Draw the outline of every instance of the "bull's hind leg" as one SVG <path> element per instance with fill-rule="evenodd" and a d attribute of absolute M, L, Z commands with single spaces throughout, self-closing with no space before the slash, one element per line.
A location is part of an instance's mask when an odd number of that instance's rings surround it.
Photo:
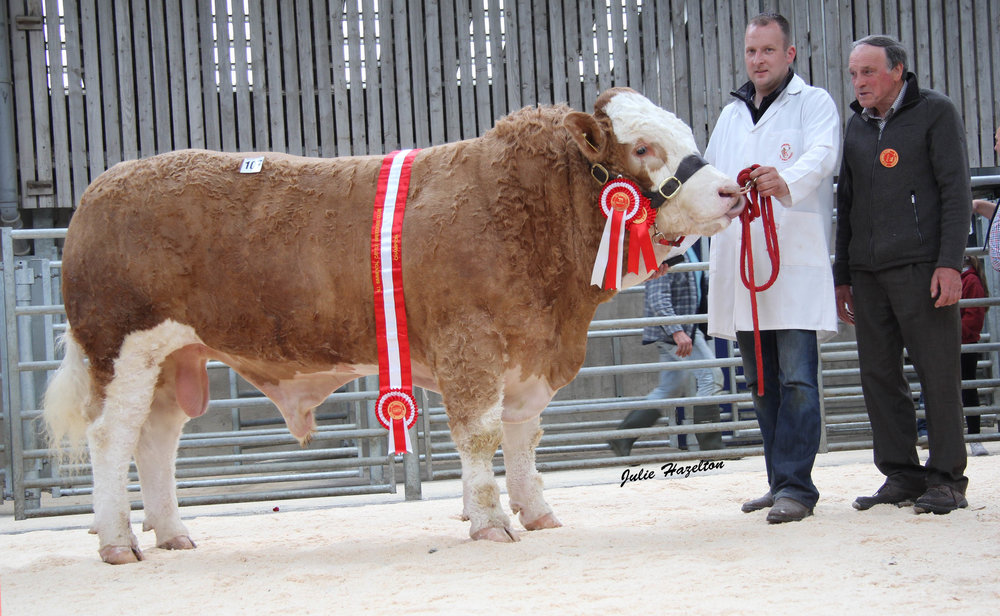
<path fill-rule="evenodd" d="M 111 564 L 122 564 L 141 560 L 142 556 L 130 523 L 130 505 L 127 492 L 128 470 L 142 424 L 149 413 L 151 393 L 155 385 L 158 367 L 114 378 L 108 386 L 101 416 L 88 429 L 87 435 L 93 470 L 93 494 L 94 520 L 93 531 L 99 535 L 101 559 Z"/>
<path fill-rule="evenodd" d="M 88 428 L 87 435 L 91 453 L 94 485 L 93 502 L 95 516 L 94 529 L 99 536 L 101 559 L 112 564 L 123 564 L 141 560 L 142 556 L 130 525 L 130 505 L 127 493 L 128 468 L 143 426 L 150 414 L 153 397 L 160 371 L 160 365 L 169 353 L 192 341 L 192 330 L 172 322 L 166 322 L 150 330 L 131 334 L 126 338 L 114 363 L 114 375 L 105 389 L 102 415 Z"/>
<path fill-rule="evenodd" d="M 142 427 L 135 457 L 140 479 L 145 515 L 143 531 L 155 530 L 157 547 L 168 549 L 193 549 L 195 545 L 180 517 L 176 492 L 175 470 L 177 447 L 184 424 L 188 421 L 188 415 L 178 401 L 179 389 L 186 394 L 186 398 L 196 398 L 195 407 L 187 411 L 192 415 L 200 415 L 207 403 L 207 375 L 204 370 L 204 360 L 180 350 L 163 364 L 160 383 L 154 396 L 150 415 Z M 180 377 L 184 382 L 178 383 Z"/>
<path fill-rule="evenodd" d="M 561 527 L 560 523 L 543 497 L 543 481 L 535 466 L 535 450 L 542 434 L 539 415 L 520 423 L 503 422 L 503 442 L 502 443 L 506 474 L 506 481 L 511 509 L 516 513 L 525 529 L 532 530 Z"/>

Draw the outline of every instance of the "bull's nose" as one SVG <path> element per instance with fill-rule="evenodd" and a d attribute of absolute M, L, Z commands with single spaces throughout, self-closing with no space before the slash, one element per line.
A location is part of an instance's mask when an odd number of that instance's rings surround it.
<path fill-rule="evenodd" d="M 745 207 L 745 200 L 739 198 L 734 205 L 727 211 L 726 216 L 731 220 L 735 219 L 741 214 Z"/>
<path fill-rule="evenodd" d="M 732 183 L 721 187 L 718 192 L 719 197 L 724 201 L 728 201 L 734 203 L 742 197 L 742 194 L 738 184 Z"/>
<path fill-rule="evenodd" d="M 726 213 L 726 216 L 733 219 L 740 215 L 744 207 L 744 201 L 739 186 L 735 182 L 720 188 L 719 193 L 720 198 L 729 203 L 729 209 Z"/>

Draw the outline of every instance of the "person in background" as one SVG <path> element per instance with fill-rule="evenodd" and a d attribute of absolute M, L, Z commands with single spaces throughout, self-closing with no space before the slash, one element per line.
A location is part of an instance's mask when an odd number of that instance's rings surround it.
<path fill-rule="evenodd" d="M 914 512 L 943 514 L 969 505 L 964 495 L 969 481 L 964 474 L 967 462 L 962 423 L 960 349 L 961 322 L 957 303 L 961 294 L 961 269 L 971 215 L 971 187 L 963 122 L 953 102 L 937 92 L 920 88 L 914 74 L 907 71 L 907 52 L 894 38 L 875 34 L 854 42 L 848 69 L 856 98 L 845 132 L 842 163 L 837 186 L 838 216 L 834 273 L 839 318 L 856 326 L 862 389 L 872 429 L 874 463 L 887 479 L 872 496 L 857 497 L 852 506 L 863 511 L 879 504 L 914 505 Z M 903 368 L 904 346 L 918 374 L 925 402 L 930 454 L 925 465 L 919 464 L 915 409 Z"/>
<path fill-rule="evenodd" d="M 757 284 L 764 282 L 771 273 L 761 217 L 752 222 L 749 237 L 743 237 L 741 225 L 736 222 L 710 240 L 709 335 L 738 340 L 747 386 L 751 391 L 763 442 L 768 492 L 742 504 L 745 513 L 769 508 L 766 518 L 769 523 L 800 521 L 811 514 L 820 494 L 810 475 L 821 439 L 820 393 L 818 385 L 818 344 L 838 331 L 829 248 L 833 200 L 833 176 L 839 157 L 841 120 L 832 97 L 825 90 L 809 85 L 791 68 L 796 56 L 788 21 L 780 15 L 766 12 L 751 19 L 744 34 L 744 61 L 749 80 L 732 94 L 736 99 L 722 110 L 705 152 L 705 158 L 717 168 L 733 177 L 755 164 L 761 165 L 749 174 L 761 197 L 772 197 L 780 260 L 778 275 L 771 288 L 756 294 L 761 342 L 762 374 L 757 373 L 753 316 L 750 292 L 741 281 L 741 245 L 750 241 Z M 758 378 L 764 382 L 764 395 L 757 395 Z"/>
<path fill-rule="evenodd" d="M 1000 271 L 1000 221 L 996 215 L 998 203 L 983 199 L 973 199 L 973 212 L 991 220 L 987 234 L 986 248 L 990 257 L 992 268 L 997 271 Z M 1000 127 L 998 127 L 994 137 L 995 141 L 994 150 L 1000 154 Z"/>
<path fill-rule="evenodd" d="M 968 255 L 964 257 L 962 276 L 962 300 L 988 297 L 988 286 L 984 277 L 980 260 L 975 255 Z M 987 307 L 983 306 L 960 307 L 962 335 L 962 344 L 973 344 L 979 341 L 985 318 Z M 966 380 L 976 379 L 979 353 L 968 352 L 961 355 L 961 379 Z M 965 408 L 979 407 L 980 403 L 977 387 L 962 388 L 962 403 Z M 966 425 L 969 434 L 980 434 L 981 419 L 979 415 L 966 415 Z M 985 456 L 989 453 L 981 442 L 970 442 L 969 447 L 972 456 Z"/>
<path fill-rule="evenodd" d="M 985 244 L 993 269 L 1000 272 L 1000 224 L 996 216 L 998 202 L 984 199 L 973 199 L 972 204 L 974 213 L 990 220 Z M 962 298 L 973 297 L 987 297 L 989 293 L 982 263 L 978 257 L 967 255 L 962 274 L 963 287 Z M 962 344 L 978 342 L 988 307 L 961 308 L 962 330 Z M 964 353 L 961 359 L 962 379 L 967 380 L 976 378 L 976 366 L 979 357 L 979 353 Z M 978 391 L 974 388 L 962 390 L 963 406 L 980 406 Z M 969 434 L 979 434 L 981 429 L 981 416 L 966 416 L 966 425 Z M 975 456 L 990 455 L 983 443 L 973 442 L 969 446 L 970 453 Z M 1000 154 L 1000 126 L 994 134 L 994 150 Z"/>
<path fill-rule="evenodd" d="M 668 317 L 697 314 L 703 293 L 703 272 L 671 272 L 645 282 L 645 317 Z M 716 359 L 702 331 L 695 323 L 644 327 L 642 344 L 658 344 L 661 362 L 682 362 L 686 360 L 703 360 Z M 646 396 L 649 401 L 691 396 L 705 397 L 717 395 L 722 391 L 723 376 L 720 367 L 664 370 L 660 372 L 659 385 Z M 644 428 L 654 425 L 661 415 L 660 409 L 636 409 L 623 420 L 618 429 Z M 695 424 L 719 422 L 720 418 L 719 404 L 700 404 L 693 407 Z M 723 448 L 721 432 L 695 433 L 700 451 Z M 610 445 L 619 457 L 629 456 L 636 437 L 611 440 Z M 684 263 L 699 261 L 692 248 L 684 256 Z"/>

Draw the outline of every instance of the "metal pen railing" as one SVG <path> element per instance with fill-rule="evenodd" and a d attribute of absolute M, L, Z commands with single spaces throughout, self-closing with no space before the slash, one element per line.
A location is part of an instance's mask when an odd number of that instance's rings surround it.
<path fill-rule="evenodd" d="M 421 481 L 460 476 L 459 458 L 447 427 L 447 417 L 439 396 L 420 390 L 422 414 L 413 434 L 416 452 L 403 458 L 403 465 L 385 451 L 385 431 L 373 421 L 372 409 L 377 393 L 377 378 L 366 377 L 333 394 L 316 410 L 320 428 L 312 440 L 314 449 L 299 449 L 270 400 L 241 383 L 235 372 L 219 362 L 209 362 L 213 390 L 208 415 L 230 410 L 229 429 L 204 429 L 182 435 L 176 466 L 181 505 L 243 502 L 356 494 L 395 493 L 399 476 L 405 481 L 407 498 L 419 498 Z M 654 375 L 662 371 L 717 366 L 728 374 L 729 388 L 719 396 L 648 401 L 643 396 L 614 393 L 606 397 L 558 397 L 550 404 L 541 417 L 544 431 L 537 449 L 538 469 L 548 470 L 760 455 L 762 447 L 749 393 L 745 389 L 738 352 L 730 342 L 717 359 L 681 362 L 648 362 L 585 366 L 576 379 Z M 2 342 L 3 396 L 3 466 L 5 497 L 14 500 L 16 519 L 88 511 L 91 491 L 89 464 L 61 468 L 51 463 L 51 452 L 38 435 L 40 397 L 47 373 L 58 366 L 55 339 L 64 328 L 57 286 L 61 262 L 15 258 L 10 247 L 14 239 L 63 238 L 66 230 L 2 231 L 4 336 Z M 823 427 L 822 452 L 870 447 L 870 434 L 859 383 L 856 343 L 838 340 L 820 345 Z M 966 412 L 995 420 L 1000 382 L 997 360 L 1000 343 L 990 342 L 994 328 L 989 324 L 983 342 L 962 349 L 986 354 L 979 366 L 986 377 L 963 383 L 978 388 L 987 402 Z M 641 336 L 642 326 L 705 322 L 704 314 L 685 317 L 600 319 L 592 322 L 588 336 L 594 340 L 610 338 L 620 345 Z M 672 417 L 648 428 L 617 430 L 621 417 L 632 410 L 658 408 Z M 721 404 L 722 411 L 719 422 L 693 425 L 676 420 L 683 410 L 699 404 Z M 725 449 L 699 452 L 693 444 L 685 450 L 677 448 L 688 435 L 722 430 Z M 607 443 L 608 439 L 640 437 L 630 458 L 617 458 Z M 962 301 L 961 305 L 998 305 L 1000 298 Z M 678 265 L 674 271 L 707 269 L 705 262 Z M 130 472 L 130 491 L 138 492 L 134 466 Z M 998 436 L 991 432 L 967 440 L 994 440 Z M 494 470 L 503 472 L 502 452 L 498 452 Z M 913 378 L 912 395 L 919 397 L 919 383 Z M 643 292 L 641 287 L 622 292 L 623 296 Z"/>

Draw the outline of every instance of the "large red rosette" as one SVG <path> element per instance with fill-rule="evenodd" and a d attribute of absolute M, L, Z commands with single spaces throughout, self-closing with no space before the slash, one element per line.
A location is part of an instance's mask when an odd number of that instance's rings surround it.
<path fill-rule="evenodd" d="M 618 178 L 606 184 L 601 192 L 599 206 L 607 219 L 592 274 L 592 284 L 609 289 L 619 289 L 621 285 L 621 267 L 625 233 L 628 228 L 630 232 L 630 246 L 628 258 L 628 272 L 638 274 L 641 260 L 647 272 L 657 267 L 649 232 L 656 213 L 650 208 L 649 201 L 633 181 L 623 178 Z"/>

